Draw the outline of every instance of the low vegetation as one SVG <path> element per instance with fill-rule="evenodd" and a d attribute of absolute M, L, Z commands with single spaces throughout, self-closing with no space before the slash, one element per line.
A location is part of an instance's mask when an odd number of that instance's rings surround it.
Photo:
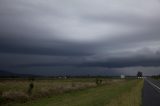
<path fill-rule="evenodd" d="M 70 87 L 78 86 L 75 84 L 80 83 L 87 83 L 92 85 L 92 87 L 85 89 L 75 90 L 71 90 L 68 92 L 64 92 L 60 94 L 51 96 L 46 98 L 47 97 L 40 98 L 36 100 L 32 100 L 25 103 L 8 103 L 3 106 L 140 106 L 141 104 L 141 91 L 143 83 L 143 81 L 141 80 L 106 80 L 107 83 L 104 84 L 105 81 L 103 79 L 101 85 L 97 85 L 96 82 L 98 81 L 94 79 L 94 80 L 87 82 L 87 78 L 86 81 L 79 82 L 75 81 L 76 82 L 70 82 Z M 62 80 L 61 83 L 63 82 L 64 83 Z"/>
<path fill-rule="evenodd" d="M 33 100 L 44 97 L 49 97 L 51 96 L 60 94 L 71 91 L 84 89 L 94 87 L 105 84 L 111 83 L 112 81 L 107 79 L 103 79 L 103 82 L 101 79 L 101 83 L 97 85 L 97 80 L 93 78 L 89 79 L 83 79 L 77 78 L 79 79 L 55 79 L 45 80 L 29 80 L 25 79 L 9 80 L 0 80 L 0 104 L 5 104 L 9 102 L 13 102 L 17 103 L 18 102 L 23 103 L 28 101 Z"/>

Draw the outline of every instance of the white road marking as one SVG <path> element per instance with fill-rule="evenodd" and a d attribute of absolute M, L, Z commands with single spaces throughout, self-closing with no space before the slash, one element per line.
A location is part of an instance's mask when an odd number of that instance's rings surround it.
<path fill-rule="evenodd" d="M 151 85 L 159 90 L 160 90 L 160 87 L 159 87 L 150 81 L 146 79 L 147 82 Z M 159 92 L 160 94 L 160 91 L 158 91 Z"/>

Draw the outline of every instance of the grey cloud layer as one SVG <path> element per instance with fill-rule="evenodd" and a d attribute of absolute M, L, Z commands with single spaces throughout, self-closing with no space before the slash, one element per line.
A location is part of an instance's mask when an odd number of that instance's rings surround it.
<path fill-rule="evenodd" d="M 131 67 L 139 66 L 148 67 L 155 67 L 160 66 L 160 54 L 159 56 L 153 57 L 148 57 L 140 56 L 130 57 L 126 58 L 128 57 L 118 58 L 112 58 L 105 61 L 97 61 L 85 63 L 81 64 L 80 66 L 95 67 L 103 67 L 112 68 L 116 68 Z"/>
<path fill-rule="evenodd" d="M 44 55 L 61 56 L 81 56 L 89 55 L 93 54 L 89 51 L 86 50 L 88 50 L 87 46 L 85 46 L 82 44 L 71 43 L 67 42 L 63 42 L 59 41 L 60 42 L 55 41 L 45 40 L 33 40 L 18 39 L 21 41 L 15 40 L 10 40 L 2 39 L 2 41 L 0 43 L 0 48 L 1 46 L 0 52 L 3 53 L 9 53 L 26 54 Z M 42 42 L 44 43 L 41 43 Z"/>
<path fill-rule="evenodd" d="M 160 66 L 159 49 L 160 51 L 160 12 L 159 14 L 160 6 L 160 2 L 157 0 L 124 0 L 120 1 L 114 0 L 102 0 L 96 1 L 76 0 L 44 0 L 46 1 L 38 0 L 1 0 L 0 3 L 0 64 L 1 67 L 7 66 L 34 67 L 44 66 L 43 67 L 57 66 L 66 67 L 86 67 L 118 68 L 127 67 L 144 66 L 142 67 Z M 19 58 L 12 65 L 11 58 Z M 26 57 L 30 56 L 29 62 Z M 38 56 L 36 60 L 32 58 Z M 20 61 L 24 61 L 23 65 Z M 52 58 L 55 61 L 51 61 Z M 149 50 L 144 50 L 146 48 Z"/>

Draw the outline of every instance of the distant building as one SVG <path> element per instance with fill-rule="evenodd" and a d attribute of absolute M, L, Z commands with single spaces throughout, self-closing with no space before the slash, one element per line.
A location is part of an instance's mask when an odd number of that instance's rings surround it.
<path fill-rule="evenodd" d="M 120 78 L 123 79 L 125 78 L 125 75 L 121 75 Z"/>

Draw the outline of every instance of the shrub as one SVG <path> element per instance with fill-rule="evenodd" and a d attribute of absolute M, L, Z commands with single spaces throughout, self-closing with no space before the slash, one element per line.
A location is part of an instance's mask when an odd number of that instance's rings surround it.
<path fill-rule="evenodd" d="M 101 79 L 97 79 L 96 77 L 96 85 L 101 85 L 102 84 L 102 80 Z"/>
<path fill-rule="evenodd" d="M 28 91 L 28 95 L 31 95 L 34 87 L 34 84 L 31 82 L 29 85 Z"/>

